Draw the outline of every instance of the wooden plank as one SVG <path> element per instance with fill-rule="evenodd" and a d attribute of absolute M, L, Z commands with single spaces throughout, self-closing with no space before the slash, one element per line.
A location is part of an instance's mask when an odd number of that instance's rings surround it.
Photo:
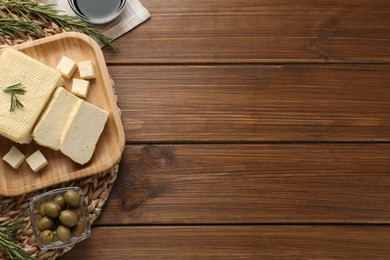
<path fill-rule="evenodd" d="M 168 145 L 126 146 L 117 180 L 104 210 L 96 223 L 100 225 L 121 224 L 180 224 L 195 223 L 199 224 L 242 223 L 389 223 L 390 215 L 390 208 L 385 206 L 390 199 L 390 144 L 268 144 L 263 145 Z"/>
<path fill-rule="evenodd" d="M 379 61 L 390 61 L 390 2 L 386 0 L 359 0 L 351 1 L 329 0 L 320 1 L 298 0 L 268 0 L 264 1 L 252 0 L 243 1 L 231 0 L 170 0 L 162 2 L 158 0 L 142 0 L 143 5 L 152 13 L 151 19 L 117 41 L 119 51 L 119 55 L 109 50 L 104 50 L 108 63 L 133 63 L 230 62 L 329 62 L 352 61 L 366 62 Z"/>
<path fill-rule="evenodd" d="M 127 142 L 162 142 L 249 141 L 347 141 L 362 140 L 375 141 L 390 140 L 390 82 L 389 65 L 346 65 L 294 65 L 272 66 L 253 65 L 209 66 L 110 66 L 109 70 L 116 83 L 116 87 L 122 112 Z"/>
<path fill-rule="evenodd" d="M 169 226 L 167 227 L 138 227 L 94 228 L 90 239 L 81 242 L 63 256 L 58 258 L 62 260 L 71 259 L 188 259 L 333 259 L 388 259 L 390 252 L 390 228 L 386 226 L 209 226 L 175 227 Z"/>

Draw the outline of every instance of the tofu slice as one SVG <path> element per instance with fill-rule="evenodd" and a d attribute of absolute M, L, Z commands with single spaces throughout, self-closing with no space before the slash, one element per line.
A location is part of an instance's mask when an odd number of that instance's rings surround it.
<path fill-rule="evenodd" d="M 96 78 L 96 76 L 95 67 L 92 61 L 88 60 L 89 61 L 83 61 L 78 63 L 78 67 L 81 80 L 82 79 L 92 79 Z"/>
<path fill-rule="evenodd" d="M 90 82 L 86 80 L 73 78 L 72 87 L 71 92 L 77 96 L 81 98 L 86 98 L 88 94 L 90 85 Z"/>
<path fill-rule="evenodd" d="M 103 130 L 108 118 L 109 113 L 81 99 L 80 100 L 71 112 L 61 137 L 60 148 L 61 152 L 77 163 L 82 165 L 88 162 L 91 158 L 96 147 L 96 144 Z"/>
<path fill-rule="evenodd" d="M 48 165 L 48 161 L 46 159 L 40 151 L 41 150 L 38 150 L 35 152 L 26 159 L 26 161 L 30 167 L 34 172 L 37 172 L 47 165 Z"/>
<path fill-rule="evenodd" d="M 77 63 L 71 59 L 65 56 L 63 56 L 58 64 L 56 68 L 62 75 L 68 79 L 70 79 L 73 75 L 75 71 L 77 68 Z"/>
<path fill-rule="evenodd" d="M 40 62 L 22 53 L 11 48 L 3 49 L 0 58 L 0 135 L 18 143 L 28 143 L 31 139 L 31 134 L 36 123 L 41 113 L 44 109 L 52 94 L 56 88 L 63 85 L 63 81 L 60 73 Z M 22 84 L 26 91 L 25 95 L 18 95 L 18 98 L 24 107 L 17 108 L 11 112 L 10 109 L 11 95 L 2 91 L 7 87 L 18 83 Z"/>
<path fill-rule="evenodd" d="M 48 147 L 54 150 L 58 151 L 60 148 L 60 138 L 71 111 L 78 101 L 80 99 L 65 89 L 65 88 L 61 87 L 57 88 L 35 127 L 32 134 L 35 142 L 43 146 Z"/>
<path fill-rule="evenodd" d="M 9 165 L 15 169 L 18 169 L 25 159 L 26 158 L 24 154 L 19 151 L 15 146 L 12 146 L 10 150 L 2 159 L 8 163 Z"/>

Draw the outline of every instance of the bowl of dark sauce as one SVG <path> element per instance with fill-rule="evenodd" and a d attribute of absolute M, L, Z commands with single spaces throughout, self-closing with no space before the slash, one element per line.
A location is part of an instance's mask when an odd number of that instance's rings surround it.
<path fill-rule="evenodd" d="M 102 24 L 107 23 L 117 18 L 124 9 L 126 4 L 126 0 L 67 0 L 71 8 L 79 18 L 93 24 Z"/>

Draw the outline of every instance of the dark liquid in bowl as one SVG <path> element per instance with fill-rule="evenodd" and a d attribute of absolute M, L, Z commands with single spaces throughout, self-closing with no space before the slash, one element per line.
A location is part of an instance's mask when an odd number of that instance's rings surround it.
<path fill-rule="evenodd" d="M 80 13 L 87 17 L 94 18 L 103 18 L 111 15 L 115 13 L 119 8 L 123 0 L 74 0 L 75 7 L 77 8 Z"/>

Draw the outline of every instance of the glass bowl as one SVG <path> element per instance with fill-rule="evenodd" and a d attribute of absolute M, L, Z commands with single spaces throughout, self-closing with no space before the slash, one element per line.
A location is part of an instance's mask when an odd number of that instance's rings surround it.
<path fill-rule="evenodd" d="M 46 192 L 33 198 L 30 202 L 30 216 L 33 232 L 38 244 L 41 249 L 53 249 L 66 247 L 86 239 L 90 236 L 91 229 L 88 214 L 87 205 L 80 188 L 76 187 L 67 187 Z M 56 198 L 57 205 L 63 204 L 60 210 L 62 216 L 60 217 L 47 216 L 44 210 L 50 207 L 44 207 L 44 203 L 51 202 Z M 60 199 L 67 191 L 74 191 L 81 197 L 78 203 L 78 208 L 75 203 L 74 200 L 66 200 L 73 203 L 72 206 Z M 48 236 L 41 235 L 44 231 L 46 235 L 51 232 L 50 238 L 52 236 L 56 238 L 51 242 L 45 242 L 44 240 Z M 57 234 L 57 227 L 61 225 L 60 229 L 62 236 L 62 242 Z M 71 234 L 69 240 L 63 237 L 69 237 L 68 231 L 64 232 L 64 227 L 68 228 Z M 78 223 L 75 225 L 69 221 L 74 222 L 74 217 L 76 217 Z M 69 192 L 68 196 L 76 193 Z M 72 215 L 70 220 L 66 216 Z M 38 227 L 40 227 L 42 231 L 40 231 Z M 69 213 L 70 210 L 74 213 Z M 53 211 L 49 214 L 52 215 Z M 45 220 L 39 221 L 44 218 Z M 65 197 L 70 198 L 70 196 Z M 66 211 L 63 215 L 62 213 Z M 82 223 L 84 223 L 84 228 Z"/>
<path fill-rule="evenodd" d="M 92 12 L 83 12 L 78 8 L 77 7 L 77 0 L 68 0 L 68 3 L 73 12 L 80 18 L 85 21 L 89 23 L 96 24 L 104 24 L 109 22 L 113 20 L 119 16 L 124 9 L 126 5 L 126 0 L 116 0 L 120 2 L 117 8 L 113 10 L 109 10 L 105 13 L 104 14 L 102 13 L 98 15 L 92 14 Z M 85 5 L 87 6 L 91 6 L 92 10 L 96 5 L 96 3 L 94 7 L 94 5 Z M 111 0 L 106 0 L 105 3 L 110 3 Z M 104 10 L 108 8 L 103 9 Z"/>

